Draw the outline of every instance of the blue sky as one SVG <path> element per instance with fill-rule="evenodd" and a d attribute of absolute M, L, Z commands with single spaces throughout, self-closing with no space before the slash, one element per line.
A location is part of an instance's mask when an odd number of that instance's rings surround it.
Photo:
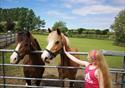
<path fill-rule="evenodd" d="M 4 8 L 8 8 L 25 7 L 31 9 L 33 9 L 36 15 L 41 17 L 42 20 L 43 18 L 46 22 L 45 28 L 51 28 L 56 21 L 60 21 L 60 20 L 65 22 L 68 28 L 80 28 L 80 27 L 84 28 L 99 29 L 103 29 L 110 28 L 110 25 L 113 23 L 114 19 L 114 18 L 118 13 L 120 11 L 123 9 L 125 9 L 125 0 L 0 0 L 0 7 Z"/>

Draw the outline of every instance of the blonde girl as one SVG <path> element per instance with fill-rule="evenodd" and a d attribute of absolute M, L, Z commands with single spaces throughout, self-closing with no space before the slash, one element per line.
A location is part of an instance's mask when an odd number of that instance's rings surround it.
<path fill-rule="evenodd" d="M 110 78 L 108 66 L 105 60 L 104 56 L 100 51 L 94 50 L 90 51 L 88 54 L 88 63 L 87 61 L 83 61 L 78 59 L 72 55 L 65 51 L 65 47 L 64 46 L 64 51 L 67 56 L 73 61 L 81 65 L 85 66 L 85 72 L 84 70 L 85 74 L 85 81 L 84 88 L 112 88 L 111 85 L 111 80 Z"/>

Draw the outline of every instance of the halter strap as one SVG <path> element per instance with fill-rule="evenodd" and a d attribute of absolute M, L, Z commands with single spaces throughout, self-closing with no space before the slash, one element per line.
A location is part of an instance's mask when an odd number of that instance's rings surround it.
<path fill-rule="evenodd" d="M 51 59 L 55 57 L 56 57 L 57 54 L 63 50 L 63 47 L 58 50 L 59 51 L 53 52 L 47 49 L 44 49 L 48 52 L 49 52 L 52 57 Z M 61 41 L 62 47 L 64 45 L 62 40 Z M 61 38 L 62 39 L 62 35 Z"/>
<path fill-rule="evenodd" d="M 15 50 L 13 52 L 17 53 L 19 56 L 19 52 Z"/>
<path fill-rule="evenodd" d="M 62 49 L 57 50 L 59 51 L 53 52 L 47 49 L 45 49 L 48 53 L 49 51 L 49 54 L 53 57 L 51 59 L 55 57 L 56 57 L 56 55 L 63 49 L 61 48 Z"/>

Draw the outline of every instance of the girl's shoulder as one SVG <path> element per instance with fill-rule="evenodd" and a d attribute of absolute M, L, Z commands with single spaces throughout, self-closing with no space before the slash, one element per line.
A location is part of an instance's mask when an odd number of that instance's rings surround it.
<path fill-rule="evenodd" d="M 96 74 L 94 74 L 97 79 L 101 74 L 102 76 L 102 73 L 100 69 L 96 68 L 95 73 Z"/>

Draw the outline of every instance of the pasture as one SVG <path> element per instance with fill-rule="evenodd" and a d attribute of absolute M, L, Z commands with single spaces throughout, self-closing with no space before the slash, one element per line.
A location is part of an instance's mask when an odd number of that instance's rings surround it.
<path fill-rule="evenodd" d="M 78 51 L 83 52 L 88 52 L 89 50 L 96 49 L 102 50 L 102 49 L 106 50 L 117 51 L 125 51 L 125 48 L 124 47 L 114 46 L 112 41 L 104 40 L 91 39 L 79 38 L 69 38 L 70 46 L 74 48 L 78 49 Z M 123 57 L 111 56 L 106 56 L 106 59 L 110 68 L 122 68 L 123 66 Z M 22 67 L 8 67 L 7 65 L 6 71 L 6 75 L 13 76 L 23 76 L 23 75 L 22 71 L 23 73 Z M 57 69 L 53 68 L 52 69 L 46 68 L 45 73 L 44 71 L 44 76 L 42 77 L 47 78 L 58 78 L 58 73 Z M 42 49 L 46 49 L 45 48 L 47 44 L 47 36 L 43 35 L 39 35 L 36 34 L 32 35 L 36 38 L 40 45 Z M 49 64 L 46 65 L 52 65 L 54 66 L 59 64 L 60 60 L 59 55 L 53 60 L 53 63 Z M 20 80 L 19 81 L 13 80 L 7 80 L 7 83 L 17 84 L 21 84 L 23 83 L 24 85 L 24 81 Z M 77 74 L 77 79 L 81 79 L 82 78 L 83 80 L 83 70 L 79 70 Z M 5 56 L 6 59 L 5 63 L 9 63 L 9 61 L 10 53 L 6 53 Z M 8 48 L 11 49 L 15 49 L 15 44 L 10 45 L 12 46 L 7 47 L 8 50 Z M 80 59 L 86 60 L 86 56 L 80 56 Z M 80 85 L 82 86 L 83 85 L 79 84 Z M 1 63 L 1 59 L 0 61 Z M 57 84 L 56 82 L 55 84 Z"/>
<path fill-rule="evenodd" d="M 125 47 L 121 47 L 113 45 L 113 41 L 105 40 L 90 39 L 80 38 L 69 38 L 69 42 L 71 47 L 78 49 L 78 51 L 83 52 L 88 52 L 88 51 L 93 49 L 104 50 L 119 51 L 125 51 Z M 106 56 L 106 59 L 110 68 L 122 68 L 123 66 L 123 57 L 111 56 Z M 42 49 L 43 50 L 44 50 L 47 44 L 47 36 L 43 35 L 39 35 L 35 34 L 33 36 L 37 39 Z M 57 55 L 56 60 L 55 58 L 52 64 L 49 65 L 58 65 L 58 64 L 60 61 L 59 57 Z M 15 44 L 10 45 L 12 46 L 6 47 L 10 49 L 15 49 Z M 9 53 L 5 56 L 9 58 L 7 60 L 6 58 L 6 62 L 9 63 L 9 59 L 10 54 Z M 86 56 L 80 56 L 80 59 L 82 59 L 86 60 Z"/>
<path fill-rule="evenodd" d="M 90 39 L 80 38 L 69 38 L 69 42 L 71 47 L 78 49 L 78 51 L 83 52 L 88 52 L 88 51 L 93 49 L 104 50 L 119 51 L 125 51 L 125 47 L 121 47 L 113 45 L 113 41 L 105 40 Z M 123 64 L 123 57 L 110 56 L 106 56 L 106 59 L 110 68 L 122 68 Z M 40 35 L 34 34 L 34 36 L 38 41 L 42 49 L 44 49 L 46 47 L 47 43 L 47 36 Z M 53 65 L 57 65 L 58 64 L 60 59 L 58 59 L 58 57 L 52 62 L 54 62 Z M 86 60 L 86 56 L 82 56 L 79 58 Z"/>

